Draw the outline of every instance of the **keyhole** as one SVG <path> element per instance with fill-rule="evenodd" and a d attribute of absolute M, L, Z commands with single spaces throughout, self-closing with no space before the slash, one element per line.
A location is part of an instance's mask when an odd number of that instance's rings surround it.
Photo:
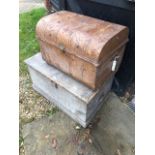
<path fill-rule="evenodd" d="M 57 90 L 58 86 L 55 82 L 55 87 Z"/>

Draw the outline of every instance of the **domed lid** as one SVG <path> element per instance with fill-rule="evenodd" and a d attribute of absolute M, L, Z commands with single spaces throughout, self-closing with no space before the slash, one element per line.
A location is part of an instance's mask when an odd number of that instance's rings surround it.
<path fill-rule="evenodd" d="M 44 17 L 38 22 L 36 28 L 36 32 L 38 39 L 39 39 L 59 48 L 64 52 L 66 52 L 74 55 L 89 62 L 94 64 L 96 66 L 100 65 L 102 61 L 104 61 L 109 56 L 116 50 L 123 45 L 128 41 L 128 28 L 125 26 L 120 25 L 105 21 L 90 17 L 71 12 L 67 11 L 60 11 L 55 13 L 54 13 Z"/>

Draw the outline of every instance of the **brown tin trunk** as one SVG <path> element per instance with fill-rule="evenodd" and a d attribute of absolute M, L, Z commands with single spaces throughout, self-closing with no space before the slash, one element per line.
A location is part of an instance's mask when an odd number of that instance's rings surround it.
<path fill-rule="evenodd" d="M 92 89 L 96 89 L 103 85 L 104 81 L 111 76 L 115 74 L 121 62 L 123 55 L 125 46 L 128 40 L 128 28 L 124 26 L 89 17 L 66 11 L 61 11 L 42 18 L 38 23 L 36 28 L 36 32 L 40 45 L 42 56 L 47 63 L 52 65 L 75 78 L 85 84 Z M 114 65 L 114 61 L 117 61 L 116 67 L 115 71 L 112 71 L 112 65 Z"/>

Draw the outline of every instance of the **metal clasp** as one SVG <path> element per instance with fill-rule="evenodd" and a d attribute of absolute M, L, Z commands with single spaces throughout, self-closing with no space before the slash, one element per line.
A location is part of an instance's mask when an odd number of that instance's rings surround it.
<path fill-rule="evenodd" d="M 112 68 L 110 69 L 114 72 L 116 69 L 118 61 L 120 57 L 121 56 L 115 56 L 115 57 L 112 63 Z"/>

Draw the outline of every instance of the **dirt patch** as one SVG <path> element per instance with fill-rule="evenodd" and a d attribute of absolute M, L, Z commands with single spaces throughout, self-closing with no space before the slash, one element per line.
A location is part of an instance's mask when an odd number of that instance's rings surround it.
<path fill-rule="evenodd" d="M 20 79 L 19 84 L 19 115 L 20 129 L 19 134 L 20 132 L 19 143 L 19 147 L 20 155 L 24 155 L 24 140 L 22 134 L 23 125 L 24 125 L 33 121 L 41 118 L 45 116 L 49 116 L 56 112 L 57 110 L 57 108 L 51 103 L 45 99 L 45 98 L 41 96 L 36 92 L 32 89 L 32 85 L 31 80 L 29 76 L 30 75 L 25 75 L 27 76 L 20 76 L 19 79 Z"/>

